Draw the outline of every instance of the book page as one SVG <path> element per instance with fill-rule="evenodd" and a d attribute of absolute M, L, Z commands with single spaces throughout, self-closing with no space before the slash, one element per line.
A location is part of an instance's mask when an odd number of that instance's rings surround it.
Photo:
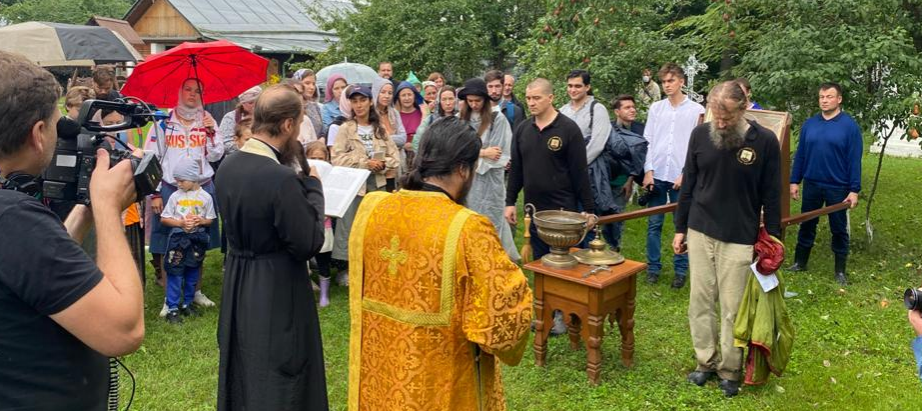
<path fill-rule="evenodd" d="M 330 217 L 341 218 L 351 205 L 360 189 L 366 184 L 370 171 L 366 170 L 346 167 L 331 166 L 327 163 L 318 161 L 310 160 L 310 165 L 317 167 L 318 171 L 321 175 L 321 181 L 323 186 L 325 205 L 325 214 Z M 327 170 L 320 170 L 323 166 Z"/>

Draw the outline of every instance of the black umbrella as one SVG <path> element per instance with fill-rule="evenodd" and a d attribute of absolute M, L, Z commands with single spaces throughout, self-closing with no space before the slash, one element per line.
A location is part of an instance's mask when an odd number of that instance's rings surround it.
<path fill-rule="evenodd" d="M 96 26 L 84 26 L 58 23 L 28 22 L 0 28 L 0 50 L 21 54 L 42 66 L 89 66 L 100 64 L 123 62 L 135 62 L 143 58 L 125 39 L 108 28 Z"/>

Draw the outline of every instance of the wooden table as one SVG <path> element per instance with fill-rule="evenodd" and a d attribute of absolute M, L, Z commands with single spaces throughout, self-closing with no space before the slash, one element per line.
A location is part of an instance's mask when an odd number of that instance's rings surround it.
<path fill-rule="evenodd" d="M 611 325 L 617 322 L 621 335 L 621 351 L 622 363 L 627 367 L 633 366 L 634 337 L 633 333 L 636 289 L 636 274 L 646 269 L 647 264 L 626 259 L 622 264 L 610 267 L 611 270 L 583 278 L 593 267 L 581 264 L 571 269 L 556 269 L 544 266 L 539 260 L 525 265 L 524 269 L 534 272 L 536 318 L 534 348 L 536 366 L 545 366 L 547 343 L 554 310 L 561 310 L 568 327 L 571 349 L 579 349 L 580 338 L 586 341 L 587 353 L 587 373 L 591 384 L 598 384 L 602 363 L 601 348 L 604 332 L 604 321 L 607 316 Z"/>

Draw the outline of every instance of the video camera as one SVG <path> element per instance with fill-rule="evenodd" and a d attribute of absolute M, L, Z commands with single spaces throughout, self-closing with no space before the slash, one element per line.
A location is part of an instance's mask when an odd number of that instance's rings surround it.
<path fill-rule="evenodd" d="M 100 100 L 88 100 L 83 103 L 76 121 L 64 117 L 57 123 L 58 139 L 54 154 L 50 165 L 43 174 L 43 197 L 54 200 L 69 201 L 90 205 L 89 188 L 91 175 L 96 165 L 96 152 L 98 148 L 105 148 L 109 154 L 111 167 L 124 160 L 130 161 L 134 177 L 134 182 L 139 201 L 145 196 L 155 193 L 162 176 L 162 171 L 158 158 L 152 153 L 146 153 L 140 158 L 133 155 L 126 143 L 111 137 L 116 132 L 128 129 L 144 127 L 148 122 L 167 117 L 164 113 L 145 103 L 128 99 L 119 99 L 114 101 Z M 101 121 L 94 120 L 96 113 L 103 110 L 118 112 L 124 116 L 124 121 L 120 124 L 104 126 Z M 111 142 L 121 144 L 125 149 L 116 148 Z"/>
<path fill-rule="evenodd" d="M 904 295 L 904 304 L 907 309 L 922 312 L 922 288 L 910 288 L 905 290 Z"/>

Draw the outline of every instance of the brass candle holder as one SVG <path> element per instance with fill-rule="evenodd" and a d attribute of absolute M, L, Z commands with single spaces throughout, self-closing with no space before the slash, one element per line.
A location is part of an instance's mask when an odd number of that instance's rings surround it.
<path fill-rule="evenodd" d="M 606 266 L 615 265 L 623 263 L 625 259 L 621 254 L 616 251 L 609 248 L 603 238 L 600 226 L 596 225 L 595 229 L 596 233 L 595 238 L 589 242 L 589 248 L 581 250 L 573 253 L 573 257 L 580 263 L 589 265 Z"/>

